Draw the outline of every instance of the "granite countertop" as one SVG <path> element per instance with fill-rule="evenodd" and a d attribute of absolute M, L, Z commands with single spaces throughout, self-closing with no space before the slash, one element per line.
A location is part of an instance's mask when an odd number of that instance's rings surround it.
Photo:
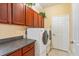
<path fill-rule="evenodd" d="M 0 56 L 4 56 L 7 55 L 7 54 L 17 50 L 24 47 L 25 46 L 34 42 L 36 41 L 32 39 L 26 39 L 20 38 L 22 39 L 13 40 L 1 43 L 0 44 Z"/>

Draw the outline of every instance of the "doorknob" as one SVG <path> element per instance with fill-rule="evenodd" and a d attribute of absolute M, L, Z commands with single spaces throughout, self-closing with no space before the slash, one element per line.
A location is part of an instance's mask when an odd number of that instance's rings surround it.
<path fill-rule="evenodd" d="M 73 42 L 75 41 L 70 41 L 71 44 L 75 43 Z"/>
<path fill-rule="evenodd" d="M 55 34 L 52 35 L 55 36 Z"/>
<path fill-rule="evenodd" d="M 78 41 L 70 41 L 70 43 L 73 43 L 71 44 L 75 43 L 79 43 Z"/>

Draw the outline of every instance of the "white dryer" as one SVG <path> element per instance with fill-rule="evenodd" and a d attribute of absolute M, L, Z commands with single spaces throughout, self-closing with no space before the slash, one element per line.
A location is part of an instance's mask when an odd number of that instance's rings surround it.
<path fill-rule="evenodd" d="M 46 30 L 47 29 L 41 28 L 28 28 L 27 31 L 27 38 L 31 39 L 36 40 L 35 47 L 35 55 L 38 56 L 46 56 L 46 47 L 48 40 L 48 34 Z"/>

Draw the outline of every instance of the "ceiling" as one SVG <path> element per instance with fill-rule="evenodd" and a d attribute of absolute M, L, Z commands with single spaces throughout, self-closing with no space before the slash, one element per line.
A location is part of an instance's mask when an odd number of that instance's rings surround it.
<path fill-rule="evenodd" d="M 56 5 L 56 3 L 40 3 L 40 5 L 42 8 L 46 8 L 52 6 L 52 5 Z"/>
<path fill-rule="evenodd" d="M 46 8 L 52 6 L 60 4 L 64 4 L 62 3 L 39 3 L 42 8 Z"/>

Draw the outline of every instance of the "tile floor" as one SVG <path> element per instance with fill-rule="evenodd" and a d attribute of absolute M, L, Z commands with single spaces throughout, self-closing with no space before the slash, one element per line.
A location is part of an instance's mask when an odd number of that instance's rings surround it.
<path fill-rule="evenodd" d="M 56 49 L 54 49 L 50 50 L 50 52 L 48 54 L 48 56 L 70 56 L 70 54 L 68 52 Z"/>

